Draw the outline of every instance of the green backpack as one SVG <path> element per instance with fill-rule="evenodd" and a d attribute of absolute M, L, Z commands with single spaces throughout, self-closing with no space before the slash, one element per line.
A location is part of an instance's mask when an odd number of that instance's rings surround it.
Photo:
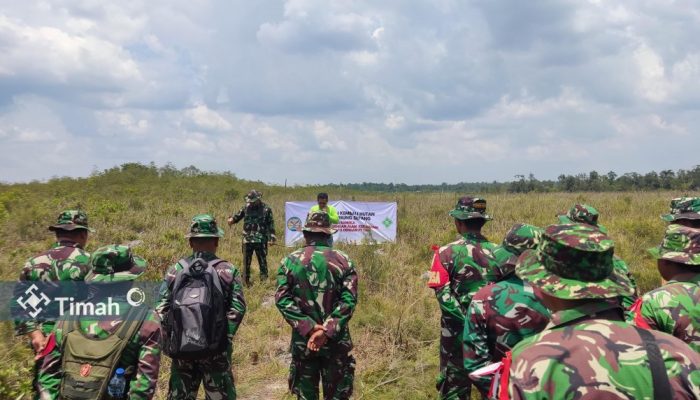
<path fill-rule="evenodd" d="M 63 375 L 60 388 L 60 398 L 74 400 L 98 400 L 106 398 L 106 391 L 109 381 L 113 375 L 124 349 L 134 335 L 139 331 L 148 310 L 145 306 L 131 308 L 117 331 L 109 336 L 101 339 L 87 337 L 81 330 L 79 321 L 64 321 L 60 324 L 65 327 L 62 348 L 62 367 Z M 126 376 L 132 375 L 134 367 L 129 365 L 126 369 Z"/>

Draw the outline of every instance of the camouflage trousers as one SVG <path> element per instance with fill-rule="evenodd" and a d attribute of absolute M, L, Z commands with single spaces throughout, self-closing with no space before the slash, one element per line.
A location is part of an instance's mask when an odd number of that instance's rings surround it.
<path fill-rule="evenodd" d="M 251 276 L 251 266 L 253 253 L 257 254 L 256 255 L 260 271 L 260 276 L 262 281 L 268 277 L 267 258 L 268 245 L 266 241 L 260 243 L 243 243 L 244 267 L 244 275 L 246 284 L 250 286 Z"/>
<path fill-rule="evenodd" d="M 233 376 L 231 370 L 230 356 L 227 352 L 208 359 L 200 360 L 172 360 L 171 373 L 169 384 L 168 400 L 195 400 L 199 389 L 200 383 L 204 385 L 205 395 L 207 400 L 236 400 L 236 393 Z"/>
<path fill-rule="evenodd" d="M 324 355 L 309 355 L 299 354 L 293 356 L 290 368 L 289 383 L 289 389 L 300 400 L 319 400 L 319 379 L 321 380 L 324 400 L 346 400 L 352 396 L 355 366 L 355 358 L 346 351 L 328 353 Z"/>
<path fill-rule="evenodd" d="M 442 329 L 442 333 L 440 341 L 440 373 L 437 379 L 436 386 L 441 400 L 469 400 L 471 395 L 471 382 L 468 376 L 468 372 L 464 369 L 462 343 L 463 325 L 454 323 L 447 324 L 443 320 Z"/>

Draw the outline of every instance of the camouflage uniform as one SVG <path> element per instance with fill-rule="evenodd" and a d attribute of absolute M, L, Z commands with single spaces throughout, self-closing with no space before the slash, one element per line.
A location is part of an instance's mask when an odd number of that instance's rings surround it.
<path fill-rule="evenodd" d="M 684 264 L 690 269 L 696 270 L 696 275 L 682 279 L 672 279 L 663 286 L 647 293 L 635 304 L 633 321 L 639 327 L 650 328 L 665 332 L 679 338 L 700 354 L 700 229 L 694 229 L 679 225 L 668 225 L 663 243 L 658 247 L 649 250 L 657 258 Z"/>
<path fill-rule="evenodd" d="M 246 311 L 246 304 L 244 299 L 240 274 L 236 267 L 227 261 L 223 261 L 216 264 L 215 269 L 219 277 L 223 291 L 229 305 L 227 313 L 228 325 L 228 339 L 229 343 L 227 351 L 218 355 L 202 360 L 184 360 L 176 359 L 172 360 L 169 386 L 168 399 L 192 400 L 196 398 L 200 383 L 203 383 L 207 399 L 213 400 L 236 399 L 236 392 L 231 367 L 232 344 L 233 338 L 239 327 Z M 224 231 L 217 227 L 215 218 L 207 214 L 201 214 L 193 217 L 190 232 L 186 237 L 223 237 Z M 184 267 L 179 262 L 168 268 L 160 291 L 160 300 L 156 308 L 161 318 L 165 317 L 169 310 L 173 286 L 178 272 Z M 186 260 L 191 263 L 195 258 L 201 258 L 208 262 L 217 258 L 216 254 L 205 252 L 196 252 Z"/>
<path fill-rule="evenodd" d="M 670 213 L 660 216 L 664 221 L 677 224 L 684 225 L 696 228 L 700 228 L 700 197 L 682 197 L 673 199 L 670 204 Z"/>
<path fill-rule="evenodd" d="M 24 290 L 27 283 L 30 282 L 83 281 L 89 269 L 90 254 L 84 250 L 80 244 L 69 240 L 59 240 L 50 249 L 39 254 L 28 260 L 20 272 L 19 281 L 24 283 L 17 286 L 15 291 Z M 78 229 L 92 230 L 88 225 L 88 219 L 86 213 L 80 210 L 65 210 L 58 216 L 56 224 L 48 227 L 49 231 L 56 231 L 57 229 L 70 231 Z M 25 318 L 15 320 L 15 332 L 16 336 L 27 335 L 39 329 L 45 337 L 53 333 L 55 321 Z M 37 384 L 40 361 L 35 361 L 33 371 L 35 388 Z M 14 299 L 20 298 L 21 293 L 14 293 Z M 54 309 L 56 304 L 51 304 L 48 309 Z M 55 315 L 55 310 L 46 312 Z"/>
<path fill-rule="evenodd" d="M 155 393 L 160 363 L 160 348 L 161 328 L 159 316 L 152 310 L 148 310 L 137 334 L 130 338 L 120 357 L 116 367 L 125 369 L 127 397 L 134 400 L 151 399 Z M 97 249 L 93 254 L 91 260 L 92 271 L 85 278 L 86 283 L 101 287 L 107 287 L 115 283 L 132 281 L 140 276 L 146 270 L 146 260 L 132 254 L 129 247 L 120 245 L 108 245 Z M 72 320 L 60 320 L 54 332 L 55 345 L 41 361 L 39 376 L 38 392 L 42 400 L 58 399 L 62 376 L 63 345 L 67 323 L 72 323 Z M 105 339 L 119 330 L 130 308 L 125 298 L 114 299 L 120 306 L 120 317 L 96 320 L 82 317 L 78 326 L 83 335 L 94 340 Z"/>
<path fill-rule="evenodd" d="M 500 264 L 504 279 L 494 284 L 490 284 L 478 291 L 474 296 L 467 310 L 463 337 L 464 367 L 469 374 L 491 363 L 500 361 L 510 349 L 523 339 L 543 330 L 549 321 L 550 312 L 535 295 L 531 286 L 523 281 L 514 274 L 515 261 L 524 250 L 535 248 L 543 229 L 525 224 L 516 224 L 507 234 L 502 244 L 494 252 Z M 482 377 L 472 381 L 484 395 L 488 391 L 491 378 Z"/>
<path fill-rule="evenodd" d="M 434 257 L 429 286 L 434 289 L 441 311 L 440 366 L 440 372 L 436 384 L 441 399 L 469 399 L 471 383 L 464 368 L 462 341 L 466 311 L 474 294 L 489 282 L 495 282 L 501 278 L 497 263 L 492 253 L 496 245 L 490 242 L 481 234 L 465 233 L 462 238 L 439 249 Z M 458 201 L 454 210 L 448 214 L 457 219 L 463 220 L 479 218 L 488 220 L 492 218 L 486 214 L 486 201 L 480 198 L 462 197 Z"/>
<path fill-rule="evenodd" d="M 250 285 L 251 267 L 253 253 L 255 252 L 259 265 L 261 280 L 266 280 L 268 275 L 267 259 L 268 241 L 276 241 L 273 216 L 271 208 L 260 201 L 262 194 L 254 190 L 247 194 L 246 199 L 246 205 L 241 208 L 239 212 L 232 216 L 232 223 L 238 223 L 242 218 L 244 222 L 243 229 L 244 234 L 243 243 L 244 267 L 244 273 L 246 285 Z"/>
<path fill-rule="evenodd" d="M 564 224 L 579 223 L 592 225 L 597 227 L 603 234 L 608 234 L 607 228 L 598 222 L 599 214 L 598 210 L 591 206 L 586 204 L 576 204 L 564 214 L 557 215 L 560 224 Z M 627 294 L 620 296 L 620 302 L 624 309 L 629 309 L 637 299 L 638 293 L 636 282 L 625 261 L 615 255 L 614 260 L 614 267 L 622 273 L 626 274 L 634 289 L 631 295 Z"/>
<path fill-rule="evenodd" d="M 40 281 L 44 282 L 67 281 L 83 281 L 89 269 L 90 254 L 85 251 L 80 244 L 67 240 L 61 240 L 53 245 L 52 248 L 28 260 L 25 264 L 20 274 L 19 281 Z M 50 226 L 49 230 L 54 231 L 58 229 L 67 230 L 85 229 L 92 231 L 88 226 L 87 214 L 80 210 L 65 210 L 58 217 L 57 224 Z M 15 333 L 21 336 L 40 328 L 45 335 L 52 333 L 54 321 L 18 321 L 15 325 Z"/>
<path fill-rule="evenodd" d="M 626 276 L 613 267 L 613 242 L 604 234 L 591 225 L 571 224 L 548 226 L 539 249 L 527 251 L 519 258 L 515 273 L 548 296 L 566 300 L 589 300 L 566 304 L 570 307 L 553 313 L 551 322 L 543 332 L 523 340 L 512 351 L 512 363 L 509 368 L 510 378 L 507 387 L 511 399 L 575 399 L 586 398 L 625 399 L 650 399 L 654 393 L 651 364 L 646 348 L 638 330 L 623 321 L 623 311 L 619 304 L 606 300 L 632 291 L 632 287 Z M 660 332 L 653 332 L 653 338 L 659 348 L 673 393 L 673 398 L 700 398 L 700 356 L 678 339 Z"/>
<path fill-rule="evenodd" d="M 292 253 L 283 259 L 277 275 L 276 305 L 286 321 L 292 326 L 291 350 L 292 360 L 290 368 L 289 385 L 290 391 L 300 399 L 307 400 L 319 399 L 318 385 L 319 376 L 322 382 L 324 399 L 329 400 L 349 399 L 352 394 L 355 362 L 350 352 L 353 347 L 348 326 L 357 301 L 358 279 L 354 264 L 347 255 L 328 246 L 327 241 L 317 242 L 307 242 L 306 246 Z M 329 235 L 333 233 L 327 213 L 315 212 L 310 214 L 303 229 L 308 232 L 321 232 Z M 317 353 L 307 348 L 307 343 L 316 325 L 322 325 L 328 341 Z"/>

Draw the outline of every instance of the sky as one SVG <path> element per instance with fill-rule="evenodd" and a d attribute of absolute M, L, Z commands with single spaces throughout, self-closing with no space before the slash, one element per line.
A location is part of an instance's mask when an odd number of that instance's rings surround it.
<path fill-rule="evenodd" d="M 13 182 L 64 176 L 81 176 L 127 162 L 190 165 L 209 171 L 230 171 L 245 179 L 295 184 L 371 182 L 438 183 L 512 180 L 514 175 L 531 173 L 542 179 L 595 170 L 601 173 L 690 168 L 700 163 L 700 8 L 700 2 L 689 0 L 584 1 L 422 0 L 405 1 L 319 0 L 254 1 L 158 0 L 125 1 L 78 0 L 22 1 L 0 0 L 0 181 Z"/>

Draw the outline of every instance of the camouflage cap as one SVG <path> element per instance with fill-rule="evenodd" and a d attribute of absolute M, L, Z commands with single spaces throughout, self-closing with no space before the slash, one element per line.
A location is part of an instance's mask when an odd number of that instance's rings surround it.
<path fill-rule="evenodd" d="M 537 249 L 525 251 L 517 261 L 516 272 L 519 277 L 537 287 L 547 294 L 562 299 L 593 299 L 610 298 L 626 295 L 632 295 L 633 289 L 628 277 L 618 271 L 613 265 L 614 242 L 596 227 L 588 224 L 565 224 L 561 225 L 552 225 L 546 228 Z"/>
<path fill-rule="evenodd" d="M 84 229 L 94 233 L 94 230 L 88 226 L 88 218 L 86 213 L 81 210 L 65 210 L 60 213 L 57 219 L 57 223 L 48 227 L 49 231 L 64 230 L 70 231 L 78 229 Z"/>
<path fill-rule="evenodd" d="M 199 237 L 217 237 L 219 238 L 224 236 L 224 230 L 218 227 L 216 220 L 211 214 L 198 214 L 193 217 L 190 226 L 189 233 L 185 236 L 186 238 Z"/>
<path fill-rule="evenodd" d="M 252 190 L 248 192 L 248 193 L 245 197 L 246 204 L 247 203 L 252 203 L 262 198 L 262 193 L 256 190 Z"/>
<path fill-rule="evenodd" d="M 456 219 L 463 220 L 479 218 L 490 220 L 490 216 L 486 214 L 486 200 L 482 198 L 468 196 L 464 196 L 459 198 L 454 209 L 449 212 L 448 214 Z"/>
<path fill-rule="evenodd" d="M 308 214 L 305 224 L 302 230 L 309 232 L 319 232 L 329 234 L 331 235 L 338 231 L 331 228 L 330 220 L 329 216 L 326 212 L 320 211 L 315 211 Z"/>
<path fill-rule="evenodd" d="M 660 246 L 652 248 L 648 250 L 655 258 L 662 259 L 693 266 L 700 266 L 700 229 L 697 229 L 675 224 L 672 224 L 667 227 L 664 238 Z"/>
<path fill-rule="evenodd" d="M 700 219 L 700 197 L 681 197 L 679 198 L 672 199 L 670 206 L 670 214 L 666 214 L 661 216 L 662 219 L 668 222 L 683 219 Z"/>
<path fill-rule="evenodd" d="M 145 272 L 147 264 L 143 258 L 133 255 L 130 247 L 125 245 L 119 245 L 115 244 L 101 247 L 96 250 L 91 254 L 90 263 L 91 269 L 85 278 L 85 283 L 106 283 L 131 281 L 136 279 Z"/>
<path fill-rule="evenodd" d="M 557 215 L 560 224 L 564 224 L 581 223 L 593 225 L 598 227 L 600 231 L 607 234 L 607 228 L 598 223 L 599 213 L 597 209 L 592 206 L 585 204 L 576 204 L 567 211 L 567 212 Z"/>
<path fill-rule="evenodd" d="M 532 225 L 521 223 L 517 223 L 508 231 L 501 245 L 496 248 L 493 253 L 500 267 L 501 271 L 504 276 L 513 272 L 518 256 L 526 250 L 536 248 L 544 232 L 543 229 Z"/>

